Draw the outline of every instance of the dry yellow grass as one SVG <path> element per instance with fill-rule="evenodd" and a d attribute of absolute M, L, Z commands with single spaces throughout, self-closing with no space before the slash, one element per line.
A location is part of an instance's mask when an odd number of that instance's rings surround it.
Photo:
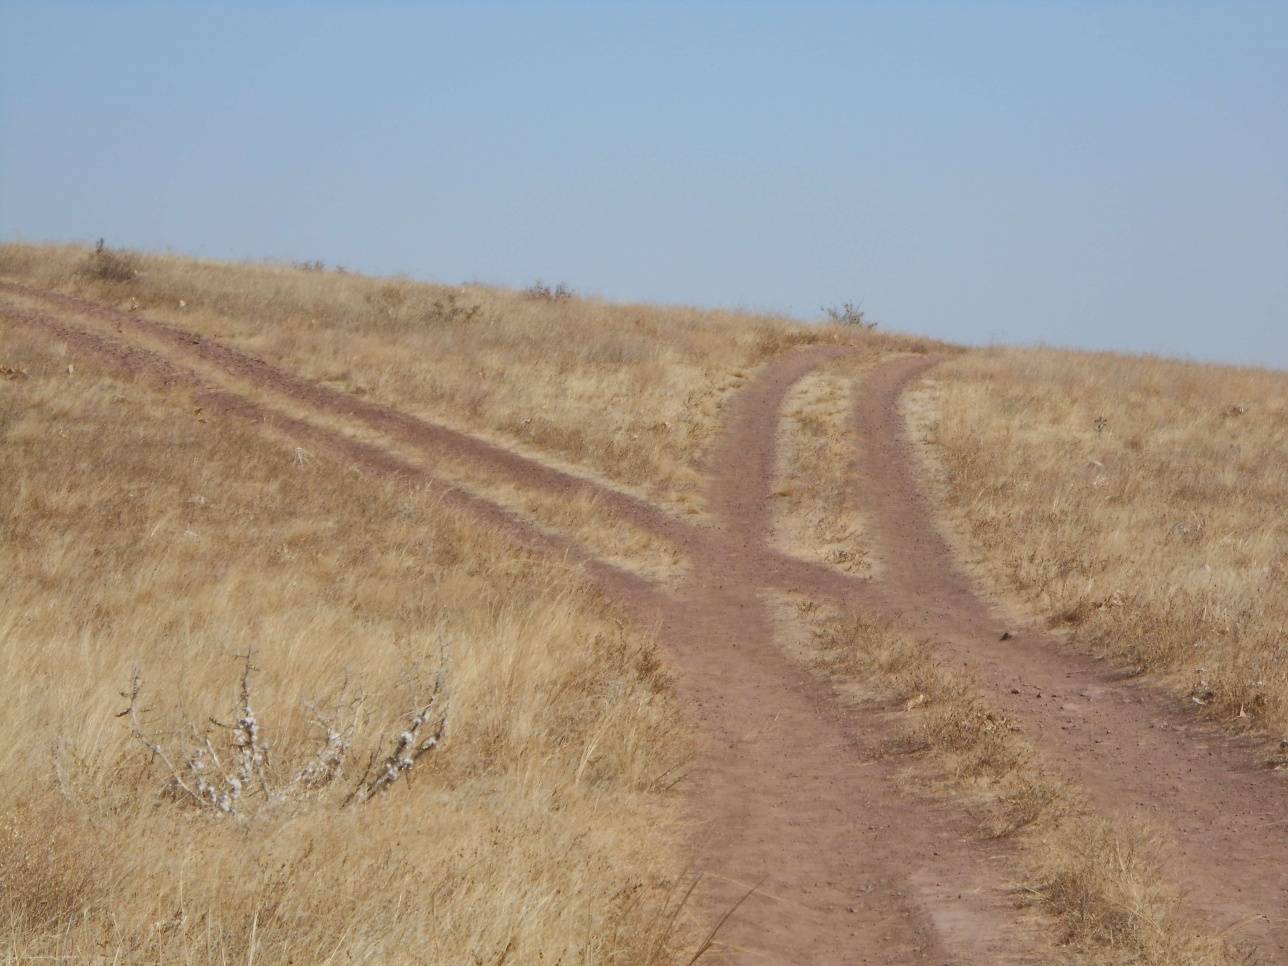
<path fill-rule="evenodd" d="M 842 617 L 831 609 L 798 599 L 781 602 L 800 620 L 787 646 L 803 661 L 830 680 L 843 700 L 858 704 L 878 702 L 898 717 L 891 752 L 911 757 L 908 784 L 919 793 L 941 794 L 968 804 L 980 818 L 981 833 L 991 838 L 1008 838 L 1018 847 L 1017 890 L 1023 901 L 1051 916 L 1065 960 L 1098 966 L 1134 963 L 1152 966 L 1233 966 L 1246 961 L 1242 953 L 1200 926 L 1188 914 L 1181 895 L 1164 873 L 1167 852 L 1163 839 L 1147 826 L 1114 823 L 1097 814 L 1078 791 L 1045 771 L 1030 746 L 980 694 L 969 678 L 940 665 L 929 646 L 912 640 L 886 622 Z"/>
<path fill-rule="evenodd" d="M 883 337 L 858 334 L 837 326 L 805 326 L 779 318 L 742 313 L 624 305 L 578 298 L 553 301 L 482 286 L 441 286 L 284 266 L 229 264 L 158 255 L 122 254 L 128 268 L 108 271 L 80 247 L 0 245 L 0 277 L 109 302 L 213 336 L 309 378 L 502 441 L 508 446 L 643 493 L 670 506 L 700 512 L 703 453 L 720 424 L 720 412 L 740 373 L 792 345 L 829 341 L 878 341 Z"/>
<path fill-rule="evenodd" d="M 661 785 L 691 746 L 654 647 L 559 562 L 531 557 L 418 490 L 375 482 L 224 420 L 210 426 L 183 400 L 105 378 L 0 324 L 0 550 L 13 576 L 0 591 L 0 651 L 14 683 L 0 718 L 0 947 L 10 958 L 176 959 L 659 962 L 694 943 L 670 915 L 684 891 L 672 803 Z M 849 433 L 853 381 L 884 352 L 925 348 L 916 341 L 745 315 L 536 298 L 477 286 L 451 288 L 278 266 L 231 265 L 64 247 L 0 246 L 0 277 L 93 298 L 209 334 L 302 375 L 477 434 L 684 512 L 702 512 L 703 461 L 730 393 L 758 363 L 792 346 L 825 340 L 859 350 L 805 379 L 790 395 L 782 437 L 777 540 L 791 551 L 867 574 Z M 1283 577 L 1283 521 L 1267 519 L 1265 496 L 1284 493 L 1283 466 L 1258 455 L 1283 451 L 1284 384 L 1264 372 L 1184 390 L 1185 411 L 1160 394 L 1173 372 L 1124 376 L 1122 360 L 1075 356 L 1062 383 L 1041 354 L 967 354 L 945 363 L 911 403 L 929 468 L 941 472 L 963 541 L 969 533 L 992 577 L 1101 643 L 1127 627 L 1141 635 L 1134 659 L 1184 671 L 1193 652 L 1205 657 L 1196 695 L 1213 707 L 1282 721 L 1285 672 L 1271 666 L 1283 604 L 1258 600 L 1243 576 Z M 985 804 L 987 833 L 1020 838 L 1033 899 L 1056 917 L 1077 956 L 1097 962 L 1223 964 L 1231 953 L 1186 923 L 1148 830 L 1111 828 L 1049 776 L 972 688 L 890 627 L 838 621 L 804 606 L 807 659 L 844 689 L 904 705 L 905 749 L 916 748 L 935 789 Z M 190 727 L 233 712 L 241 654 L 255 647 L 255 706 L 280 769 L 307 762 L 320 737 L 306 701 L 358 726 L 344 780 L 267 807 L 249 794 L 244 819 L 214 819 L 164 794 L 167 776 L 116 717 L 135 664 L 143 669 L 147 730 L 170 750 L 191 744 Z M 554 499 L 448 457 L 433 471 L 613 560 L 655 577 L 676 570 L 675 547 L 602 516 L 594 498 Z M 383 756 L 429 688 L 447 644 L 448 739 L 384 796 L 341 808 L 367 760 Z M 1213 514 L 1136 546 L 1177 504 L 1141 509 L 1162 480 L 1195 503 L 1252 479 L 1265 492 L 1227 501 L 1244 530 Z M 222 373 L 220 381 L 291 414 L 296 403 Z M 1121 556 L 1099 584 L 1088 579 L 1109 557 L 1091 519 L 1113 531 Z M 1203 434 L 1232 422 L 1244 429 L 1234 457 Z M 1176 540 L 1211 566 L 1200 579 L 1175 559 Z M 1194 613 L 1209 623 L 1214 643 L 1179 636 Z M 316 411 L 308 418 L 361 440 L 367 432 Z M 1157 447 L 1148 441 L 1169 404 L 1177 424 Z M 1221 402 L 1218 422 L 1200 419 L 1221 392 L 1258 400 Z M 1118 587 L 1144 560 L 1151 577 L 1130 593 Z M 424 455 L 385 438 L 380 445 L 412 463 Z M 1174 611 L 1178 578 L 1196 598 Z M 210 366 L 152 347 L 213 377 Z M 1256 694 L 1233 690 L 1255 670 Z M 1098 473 L 1069 478 L 1071 464 Z"/>
<path fill-rule="evenodd" d="M 182 370 L 191 370 L 210 383 L 229 386 L 242 396 L 288 416 L 326 427 L 346 438 L 372 444 L 431 474 L 436 480 L 489 500 L 541 531 L 566 536 L 599 559 L 657 579 L 673 578 L 683 571 L 683 557 L 674 546 L 604 511 L 595 493 L 570 497 L 525 488 L 472 460 L 454 454 L 427 450 L 328 412 L 320 412 L 285 393 L 239 377 L 218 366 L 184 353 L 165 341 L 134 333 L 141 346 Z M 67 315 L 78 327 L 112 339 L 117 326 L 88 314 L 71 312 Z M 48 307 L 39 299 L 5 292 L 5 303 L 40 312 Z M 313 453 L 297 446 L 296 459 L 313 459 Z"/>
<path fill-rule="evenodd" d="M 827 563 L 851 575 L 866 576 L 873 574 L 876 563 L 869 555 L 863 535 L 864 521 L 854 481 L 853 420 L 853 391 L 863 372 L 879 359 L 879 349 L 851 353 L 816 370 L 795 385 L 785 401 L 779 445 L 774 543 L 783 550 Z"/>
<path fill-rule="evenodd" d="M 1159 671 L 1216 718 L 1237 726 L 1260 722 L 1280 737 L 1288 732 L 1288 495 L 1288 375 L 1272 371 L 1200 365 L 1157 359 L 1047 351 L 994 350 L 961 355 L 936 368 L 911 403 L 929 467 L 940 477 L 939 497 L 954 522 L 963 552 L 995 587 L 1096 650 L 1147 670 Z"/>
<path fill-rule="evenodd" d="M 296 454 L 228 421 L 204 423 L 179 394 L 163 396 L 111 379 L 1 323 L 0 555 L 0 656 L 9 682 L 0 720 L 0 943 L 6 959 L 49 957 L 99 961 L 542 961 L 634 963 L 669 956 L 679 943 L 663 905 L 679 896 L 672 809 L 654 780 L 688 754 L 669 684 L 648 639 L 623 624 L 577 574 L 516 552 L 506 540 L 441 508 L 422 491 L 386 484 Z M 245 819 L 214 818 L 163 794 L 168 776 L 116 716 L 135 665 L 142 669 L 146 726 L 167 748 L 183 748 L 211 716 L 227 720 L 236 700 L 239 655 L 254 647 L 254 705 L 274 762 L 303 762 L 319 737 L 304 708 L 309 700 L 356 720 L 355 746 L 342 780 L 269 807 L 248 794 Z M 429 687 L 445 643 L 451 709 L 446 741 L 387 794 L 365 803 L 339 807 L 370 755 L 383 755 Z M 226 753 L 227 733 L 212 728 L 213 739 Z"/>
<path fill-rule="evenodd" d="M 622 623 L 567 567 L 519 554 L 503 539 L 440 508 L 428 493 L 367 480 L 281 440 L 203 416 L 181 391 L 159 396 L 64 361 L 7 326 L 3 331 L 7 503 L 3 540 L 15 575 L 0 601 L 0 642 L 19 689 L 0 717 L 7 821 L 1 842 L 6 954 L 138 959 L 319 958 L 629 962 L 660 960 L 685 947 L 672 914 L 682 893 L 670 802 L 658 784 L 690 747 L 651 642 Z M 702 461 L 728 395 L 760 361 L 816 341 L 883 343 L 883 337 L 737 314 L 613 306 L 583 299 L 548 300 L 480 287 L 451 288 L 278 266 L 224 264 L 72 247 L 0 246 L 0 278 L 94 299 L 217 337 L 306 377 L 502 442 L 509 448 L 689 512 L 701 512 Z M 271 742 L 277 788 L 308 760 L 322 737 L 308 700 L 357 726 L 345 781 L 268 807 L 248 792 L 242 819 L 218 820 L 174 795 L 171 771 L 135 741 L 120 713 L 135 664 L 144 671 L 143 728 L 179 762 L 211 719 L 234 716 L 241 654 L 254 647 L 254 703 Z M 567 534 L 598 555 L 655 575 L 677 569 L 674 547 L 601 518 L 595 499 L 554 500 L 454 458 L 434 459 L 434 475 L 496 500 L 539 526 Z M 370 802 L 344 807 L 362 762 L 381 759 L 428 691 L 442 645 L 448 648 L 449 739 L 413 769 L 414 781 Z M 146 338 L 149 350 L 248 397 L 424 465 L 425 455 Z M 74 310 L 75 324 L 111 336 L 115 324 Z M 227 761 L 229 732 L 212 732 Z"/>

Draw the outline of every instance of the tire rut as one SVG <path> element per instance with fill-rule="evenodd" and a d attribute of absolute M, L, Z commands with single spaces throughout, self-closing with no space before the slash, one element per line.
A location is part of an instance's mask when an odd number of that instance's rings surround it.
<path fill-rule="evenodd" d="M 687 581 L 662 624 L 663 637 L 684 668 L 681 686 L 712 744 L 696 773 L 696 790 L 707 830 L 698 855 L 716 885 L 704 899 L 712 912 L 735 902 L 748 883 L 761 885 L 721 932 L 729 951 L 756 950 L 747 962 L 818 963 L 998 963 L 1039 961 L 1007 890 L 1003 849 L 983 847 L 974 823 L 958 810 L 898 792 L 899 768 L 879 746 L 890 727 L 879 709 L 841 711 L 824 682 L 786 657 L 774 634 L 763 590 L 792 584 L 761 551 L 768 537 L 777 423 L 785 394 L 798 379 L 837 351 L 825 348 L 797 352 L 769 363 L 743 391 L 715 452 L 707 496 L 725 539 L 695 550 Z M 813 588 L 807 583 L 794 589 L 808 596 Z"/>
<path fill-rule="evenodd" d="M 577 476 L 482 439 L 429 420 L 307 380 L 253 356 L 182 327 L 57 292 L 49 292 L 9 282 L 0 282 L 0 291 L 51 304 L 80 315 L 111 324 L 119 335 L 127 329 L 159 344 L 175 354 L 195 360 L 251 386 L 283 396 L 312 409 L 359 422 L 367 428 L 415 446 L 430 459 L 446 455 L 468 461 L 520 485 L 563 497 L 593 496 L 603 509 L 648 533 L 692 551 L 722 537 L 711 528 L 671 514 L 631 494 L 586 477 Z M 852 600 L 865 592 L 865 584 L 820 565 L 794 558 L 761 544 L 747 547 L 748 554 L 771 561 L 787 582 L 806 583 L 835 600 Z"/>
<path fill-rule="evenodd" d="M 897 403 L 904 388 L 938 360 L 906 357 L 887 362 L 867 375 L 854 407 L 860 471 L 856 481 L 887 576 L 882 585 L 885 608 L 907 631 L 930 639 L 947 664 L 967 669 L 991 703 L 1019 726 L 1055 771 L 1087 791 L 1095 806 L 1107 816 L 1144 820 L 1165 832 L 1175 846 L 1169 874 L 1186 889 L 1191 906 L 1205 914 L 1214 930 L 1252 945 L 1271 962 L 1288 962 L 1288 838 L 1283 833 L 1288 816 L 1285 781 L 1263 765 L 1267 755 L 1255 739 L 1233 737 L 1187 711 L 1177 699 L 1145 680 L 1127 680 L 1111 665 L 1074 651 L 1040 629 L 1021 629 L 1002 641 L 999 632 L 1008 624 L 994 613 L 959 569 L 919 484 L 916 459 Z"/>
<path fill-rule="evenodd" d="M 424 487 L 446 504 L 462 510 L 502 532 L 525 549 L 550 555 L 586 568 L 597 582 L 616 594 L 642 600 L 651 599 L 656 592 L 647 579 L 594 558 L 569 539 L 535 528 L 503 507 L 460 488 L 443 483 L 430 472 L 379 447 L 283 413 L 227 390 L 211 387 L 198 373 L 177 365 L 153 352 L 95 334 L 43 313 L 26 310 L 0 303 L 0 317 L 66 343 L 70 347 L 94 358 L 120 376 L 138 380 L 162 391 L 185 390 L 209 413 L 235 417 L 281 434 L 296 442 L 310 444 L 339 462 L 354 465 L 377 477 Z"/>

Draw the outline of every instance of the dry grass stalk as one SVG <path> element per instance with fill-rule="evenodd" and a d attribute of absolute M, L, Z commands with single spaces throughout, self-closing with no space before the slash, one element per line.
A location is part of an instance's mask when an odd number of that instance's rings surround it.
<path fill-rule="evenodd" d="M 440 709 L 436 706 L 442 693 L 446 663 L 446 648 L 435 683 L 434 690 L 427 703 L 412 715 L 406 728 L 398 733 L 394 740 L 393 749 L 384 762 L 380 771 L 364 788 L 361 800 L 368 801 L 389 787 L 401 777 L 408 776 L 413 767 L 424 754 L 437 748 L 445 735 L 448 718 L 448 711 L 446 704 Z M 422 738 L 419 730 L 431 720 L 431 716 L 437 717 L 437 723 L 429 734 Z"/>

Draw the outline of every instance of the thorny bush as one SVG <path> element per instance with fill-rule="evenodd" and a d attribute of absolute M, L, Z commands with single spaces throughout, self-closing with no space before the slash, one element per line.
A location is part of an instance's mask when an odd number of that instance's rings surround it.
<path fill-rule="evenodd" d="M 142 675 L 136 669 L 128 691 L 121 693 L 130 703 L 117 717 L 127 718 L 132 737 L 144 746 L 169 774 L 163 792 L 170 799 L 214 815 L 239 818 L 322 789 L 341 779 L 360 722 L 359 701 L 350 702 L 345 721 L 309 708 L 313 723 L 321 729 L 323 737 L 313 752 L 297 763 L 274 762 L 252 703 L 251 673 L 256 670 L 250 651 L 245 655 L 233 723 L 225 724 L 212 718 L 203 729 L 191 728 L 188 748 L 167 748 L 144 727 L 139 699 L 142 691 Z M 410 772 L 422 756 L 438 747 L 444 739 L 448 715 L 447 701 L 443 694 L 445 659 L 428 699 L 411 713 L 404 729 L 390 739 L 390 751 L 378 765 L 376 752 L 340 805 L 371 800 Z M 212 727 L 228 735 L 223 743 L 212 740 Z"/>

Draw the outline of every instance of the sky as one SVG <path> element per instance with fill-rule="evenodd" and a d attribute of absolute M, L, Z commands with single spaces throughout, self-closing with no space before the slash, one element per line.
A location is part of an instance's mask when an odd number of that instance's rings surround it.
<path fill-rule="evenodd" d="M 1288 3 L 657 3 L 291 3 L 0 2 L 0 240 L 91 241 L 219 258 L 306 260 L 434 281 L 525 285 L 538 278 L 613 299 L 736 307 L 818 318 L 822 306 L 854 301 L 883 326 L 973 344 L 1038 343 L 1288 367 Z"/>

